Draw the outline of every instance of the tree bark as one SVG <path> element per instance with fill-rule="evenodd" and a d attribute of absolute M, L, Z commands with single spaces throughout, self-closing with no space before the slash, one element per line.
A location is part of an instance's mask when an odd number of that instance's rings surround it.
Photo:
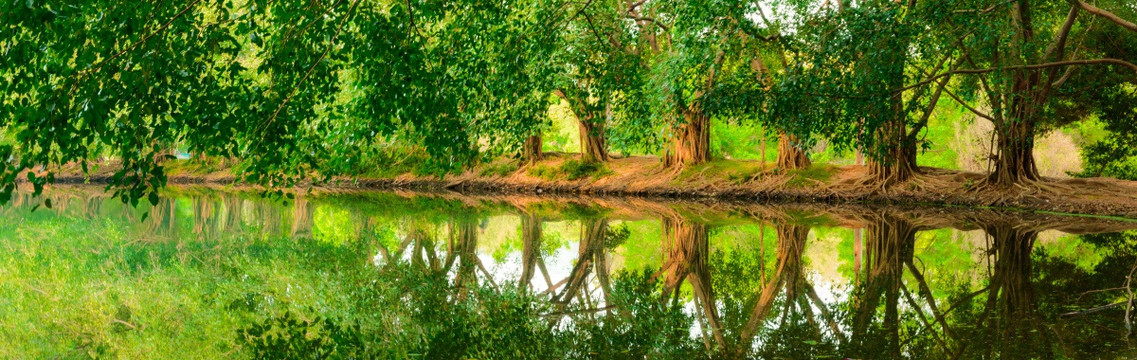
<path fill-rule="evenodd" d="M 803 253 L 810 229 L 808 226 L 780 222 L 775 225 L 777 236 L 777 249 L 774 273 L 758 294 L 758 298 L 750 312 L 749 318 L 740 333 L 740 346 L 737 352 L 741 355 L 746 347 L 752 344 L 754 338 L 768 318 L 778 296 L 785 289 L 785 306 L 790 307 L 793 301 L 798 297 L 799 287 L 806 285 L 802 272 Z"/>
<path fill-rule="evenodd" d="M 666 256 L 662 270 L 666 273 L 664 283 L 665 289 L 671 290 L 678 287 L 684 278 L 697 268 L 705 268 L 708 254 L 708 226 L 678 217 L 665 216 L 662 220 L 663 230 L 663 237 Z"/>
<path fill-rule="evenodd" d="M 811 162 L 806 152 L 802 149 L 798 147 L 798 140 L 795 136 L 784 133 L 780 135 L 778 155 L 776 163 L 776 168 L 783 170 L 794 170 L 805 169 L 811 166 Z"/>
<path fill-rule="evenodd" d="M 997 154 L 994 154 L 995 169 L 988 177 L 987 183 L 998 186 L 1008 186 L 1029 181 L 1037 181 L 1041 179 L 1033 156 L 1034 138 L 1034 126 L 1033 121 L 1019 121 L 999 127 L 996 131 L 997 139 Z"/>
<path fill-rule="evenodd" d="M 975 352 L 983 352 L 997 356 L 1001 353 L 1034 358 L 1050 357 L 1053 344 L 1057 340 L 1039 312 L 1038 297 L 1033 280 L 1035 274 L 1032 269 L 1033 261 L 1032 256 L 1038 233 L 1036 229 L 1016 227 L 1010 224 L 986 224 L 982 226 L 991 238 L 994 257 L 993 270 L 989 281 L 990 287 L 987 294 L 986 307 L 982 313 L 986 315 L 976 320 L 975 332 L 980 332 L 992 339 L 992 344 L 1006 344 L 1002 347 L 976 348 Z M 968 357 L 968 353 L 961 356 Z"/>
<path fill-rule="evenodd" d="M 589 114 L 579 120 L 579 131 L 581 150 L 581 160 L 587 162 L 605 162 L 609 160 L 606 141 L 605 130 L 605 119 L 599 118 L 593 114 Z"/>
<path fill-rule="evenodd" d="M 710 119 L 701 110 L 693 109 L 683 111 L 684 122 L 676 128 L 670 146 L 664 158 L 664 167 L 681 167 L 700 164 L 710 161 Z"/>
<path fill-rule="evenodd" d="M 1003 96 L 1009 97 L 1009 114 L 999 117 L 995 123 L 998 153 L 994 154 L 995 170 L 988 176 L 987 184 L 1003 187 L 1025 182 L 1039 180 L 1039 176 L 1033 156 L 1036 117 L 1049 94 L 1050 79 L 1043 80 L 1041 70 L 1036 69 L 1017 71 L 1012 76 L 1010 93 Z M 1015 42 L 1024 43 L 1031 42 L 1034 36 L 1032 21 L 1032 10 L 1028 2 L 1023 1 L 1010 8 L 1013 22 L 1018 31 L 1014 35 Z M 1060 51 L 1065 45 L 1056 42 L 1054 51 Z M 1018 57 L 1018 49 L 1012 49 L 1012 54 Z"/>
<path fill-rule="evenodd" d="M 472 287 L 476 286 L 477 282 L 475 271 L 478 259 L 476 254 L 478 225 L 474 219 L 457 219 L 451 226 L 450 242 L 448 246 L 447 263 L 447 270 L 457 261 L 458 267 L 452 283 L 457 290 L 457 296 L 458 300 L 464 300 Z"/>
<path fill-rule="evenodd" d="M 877 146 L 885 147 L 869 160 L 870 177 L 878 181 L 888 183 L 906 181 L 919 171 L 917 166 L 915 141 L 907 136 L 906 127 L 902 118 L 894 120 L 877 130 Z"/>
<path fill-rule="evenodd" d="M 537 216 L 529 214 L 523 214 L 521 217 L 522 239 L 523 244 L 522 257 L 522 273 L 519 282 L 519 288 L 525 291 L 529 290 L 532 279 L 536 271 L 536 266 L 540 256 L 542 232 L 542 221 Z"/>
<path fill-rule="evenodd" d="M 868 233 L 865 249 L 867 257 L 863 275 L 865 280 L 854 302 L 853 318 L 851 331 L 853 335 L 850 339 L 856 339 L 852 353 L 863 357 L 886 348 L 889 352 L 886 357 L 899 357 L 901 344 L 899 337 L 900 325 L 898 305 L 903 284 L 903 265 L 913 260 L 916 229 L 910 222 L 886 214 L 882 214 L 867 226 Z M 882 319 L 877 313 L 882 301 L 885 311 Z M 871 326 L 878 319 L 881 326 Z M 877 341 L 884 340 L 884 346 Z"/>
<path fill-rule="evenodd" d="M 726 345 L 725 336 L 722 331 L 712 282 L 708 265 L 709 257 L 708 226 L 678 217 L 669 217 L 665 216 L 662 220 L 664 236 L 664 247 L 666 255 L 663 267 L 664 275 L 664 294 L 678 292 L 684 279 L 691 286 L 692 294 L 702 306 L 701 312 L 706 319 L 716 341 L 721 347 Z"/>
<path fill-rule="evenodd" d="M 543 159 L 542 146 L 542 140 L 540 135 L 530 135 L 526 140 L 523 147 L 523 157 L 526 162 L 531 164 L 539 161 Z"/>

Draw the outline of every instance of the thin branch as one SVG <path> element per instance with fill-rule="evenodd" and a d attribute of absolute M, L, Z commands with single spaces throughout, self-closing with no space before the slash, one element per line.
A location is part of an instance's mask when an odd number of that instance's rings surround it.
<path fill-rule="evenodd" d="M 979 10 L 975 9 L 956 10 L 952 12 L 956 13 L 969 13 L 984 14 L 989 13 L 993 11 L 1000 6 L 1006 5 L 1014 2 L 1018 0 L 1011 0 L 995 4 L 987 8 Z"/>
<path fill-rule="evenodd" d="M 265 129 L 278 118 L 279 114 L 291 100 L 300 88 L 312 74 L 314 70 L 324 59 L 330 51 L 342 30 L 343 27 L 354 11 L 360 0 L 355 0 L 344 16 L 330 40 L 322 53 L 310 67 L 299 81 L 290 91 L 286 97 L 263 126 L 259 126 L 258 130 L 263 128 Z"/>
<path fill-rule="evenodd" d="M 950 76 L 944 78 L 937 87 L 935 91 L 929 100 L 929 103 L 920 119 L 907 135 L 908 138 L 913 139 L 928 123 L 931 116 L 935 109 L 941 95 L 945 90 L 950 80 Z"/>
<path fill-rule="evenodd" d="M 596 28 L 590 16 L 586 12 L 581 12 L 590 28 L 591 32 L 596 38 L 599 43 L 603 44 L 605 42 L 600 33 Z M 617 50 L 622 50 L 622 45 L 616 42 L 614 38 L 610 37 L 608 43 Z"/>
<path fill-rule="evenodd" d="M 989 115 L 986 114 L 972 107 L 965 102 L 952 92 L 952 91 L 945 89 L 945 92 L 955 101 L 962 106 L 976 115 L 995 123 L 995 119 Z"/>
<path fill-rule="evenodd" d="M 1096 22 L 1097 18 L 1095 17 L 1090 19 L 1089 23 L 1086 27 L 1082 37 L 1079 40 L 1079 44 L 1074 48 L 1072 58 L 1076 58 L 1079 51 L 1083 49 L 1082 46 L 1087 36 L 1093 28 Z M 1051 88 L 1057 88 L 1062 86 L 1072 75 L 1077 68 L 1075 67 L 1068 67 L 1060 78 L 1051 83 Z"/>
<path fill-rule="evenodd" d="M 99 69 L 107 63 L 123 55 L 133 49 L 146 42 L 154 36 L 164 31 L 170 27 L 174 21 L 178 19 L 199 3 L 202 0 L 195 0 L 177 13 L 160 27 L 154 31 L 146 35 L 138 41 L 121 50 L 84 71 L 82 74 L 88 74 Z"/>
<path fill-rule="evenodd" d="M 1090 314 L 1125 305 L 1129 302 L 1127 301 L 1120 302 L 1093 308 L 1081 311 L 1071 312 L 1064 313 L 1059 315 L 1059 317 L 1066 317 L 1084 315 Z"/>
<path fill-rule="evenodd" d="M 1049 45 L 1042 59 L 1053 60 L 1061 60 L 1064 56 L 1065 47 L 1068 35 L 1077 17 L 1078 7 L 1072 6 L 1064 23 L 1058 33 L 1056 33 L 1055 38 L 1051 45 Z"/>
<path fill-rule="evenodd" d="M 1137 24 L 1126 20 L 1108 11 L 1101 9 L 1082 1 L 1076 0 L 1068 0 L 1071 4 L 1076 5 L 1093 14 L 1107 19 L 1129 30 L 1137 32 Z"/>
<path fill-rule="evenodd" d="M 576 11 L 572 16 L 564 20 L 566 21 L 570 21 L 574 20 L 579 16 L 592 4 L 593 0 L 588 0 L 585 4 L 581 6 L 581 8 Z"/>
<path fill-rule="evenodd" d="M 629 3 L 627 7 L 628 11 L 634 11 L 640 6 L 646 3 L 646 0 L 640 0 L 633 3 Z"/>
<path fill-rule="evenodd" d="M 1022 65 L 1001 67 L 980 69 L 970 69 L 956 70 L 943 73 L 937 75 L 920 82 L 898 89 L 893 90 L 893 92 L 899 92 L 926 85 L 945 76 L 949 76 L 955 74 L 983 74 L 997 71 L 1012 70 L 1024 70 L 1041 69 L 1055 67 L 1075 65 L 1108 64 L 1125 66 L 1137 72 L 1137 65 L 1120 59 L 1105 58 L 1099 59 L 1061 61 L 1038 64 Z"/>
<path fill-rule="evenodd" d="M 627 18 L 637 21 L 642 21 L 649 22 L 660 27 L 664 31 L 668 31 L 669 27 L 659 22 L 653 17 L 642 16 L 630 11 L 626 15 Z"/>

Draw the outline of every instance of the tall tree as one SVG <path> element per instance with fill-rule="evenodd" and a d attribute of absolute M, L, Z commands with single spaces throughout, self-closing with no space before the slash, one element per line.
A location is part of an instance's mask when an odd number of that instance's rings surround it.
<path fill-rule="evenodd" d="M 989 120 L 995 125 L 996 153 L 992 155 L 994 169 L 987 179 L 988 185 L 1001 186 L 1041 180 L 1033 155 L 1035 139 L 1039 134 L 1053 129 L 1064 121 L 1057 113 L 1072 94 L 1063 94 L 1063 88 L 1077 77 L 1087 75 L 1087 71 L 1081 69 L 1088 66 L 1105 67 L 1130 79 L 1137 77 L 1137 67 L 1130 60 L 1108 57 L 1119 53 L 1107 51 L 1088 37 L 1099 28 L 1105 28 L 1110 35 L 1123 43 L 1137 35 L 1137 28 L 1130 19 L 1137 18 L 1137 12 L 1124 1 L 1101 1 L 1095 6 L 1082 1 L 1039 1 L 1017 0 L 1008 2 L 961 1 L 939 11 L 938 33 L 943 35 L 944 42 L 956 45 L 962 62 L 969 68 L 951 69 L 917 84 L 922 85 L 956 74 L 967 74 L 960 96 L 951 96 L 978 116 Z M 1105 9 L 1116 9 L 1116 13 Z"/>
<path fill-rule="evenodd" d="M 928 21 L 927 11 L 935 6 L 914 2 L 859 2 L 854 4 L 843 4 L 840 9 L 825 8 L 819 12 L 807 14 L 798 21 L 799 32 L 794 39 L 801 60 L 787 70 L 787 79 L 779 84 L 772 108 L 784 128 L 808 142 L 817 137 L 827 137 L 837 149 L 864 150 L 870 161 L 869 181 L 887 184 L 907 180 L 919 171 L 916 161 L 918 147 L 928 145 L 920 138 L 949 79 L 939 79 L 930 86 L 904 88 L 907 82 L 928 79 L 937 71 L 951 66 L 953 51 L 938 46 L 934 38 L 921 30 Z"/>
<path fill-rule="evenodd" d="M 194 153 L 241 158 L 241 180 L 278 188 L 314 175 L 325 180 L 344 164 L 352 163 L 378 137 L 400 137 L 421 144 L 429 155 L 430 168 L 443 173 L 477 160 L 480 154 L 517 150 L 525 136 L 542 126 L 547 97 L 549 67 L 542 60 L 554 44 L 542 29 L 556 14 L 555 7 L 539 1 L 505 2 L 470 0 L 389 3 L 357 0 L 292 3 L 263 1 L 199 0 L 180 3 L 95 1 L 87 7 L 60 1 L 5 3 L 0 6 L 4 51 L 0 51 L 0 75 L 6 79 L 0 101 L 0 126 L 18 133 L 18 145 L 0 147 L 0 158 L 11 159 L 0 166 L 0 193 L 10 197 L 17 175 L 40 166 L 47 168 L 46 176 L 28 176 L 38 191 L 53 179 L 54 168 L 65 163 L 82 162 L 105 150 L 123 161 L 111 182 L 125 201 L 158 200 L 153 190 L 166 182 L 162 163 L 172 143 L 186 143 Z"/>
<path fill-rule="evenodd" d="M 618 0 L 593 0 L 568 10 L 574 15 L 565 21 L 563 33 L 559 38 L 563 43 L 553 57 L 557 70 L 554 80 L 554 94 L 566 102 L 578 121 L 582 160 L 590 162 L 602 162 L 609 160 L 607 128 L 618 116 L 638 116 L 630 113 L 639 99 L 635 90 L 639 87 L 644 66 L 639 55 L 643 49 L 635 38 L 636 26 L 627 19 L 625 2 Z"/>

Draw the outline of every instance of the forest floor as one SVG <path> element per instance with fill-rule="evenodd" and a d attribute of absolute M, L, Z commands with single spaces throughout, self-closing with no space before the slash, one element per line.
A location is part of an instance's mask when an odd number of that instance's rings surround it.
<path fill-rule="evenodd" d="M 984 186 L 984 173 L 926 168 L 912 180 L 887 186 L 866 182 L 867 167 L 854 165 L 839 166 L 819 164 L 803 170 L 779 171 L 773 164 L 756 161 L 720 160 L 681 169 L 664 168 L 658 156 L 638 156 L 615 158 L 603 165 L 586 164 L 577 161 L 577 154 L 547 153 L 544 160 L 533 164 L 522 164 L 518 160 L 504 159 L 475 167 L 457 175 L 438 176 L 405 174 L 393 176 L 342 178 L 318 186 L 325 188 L 396 190 L 445 190 L 475 194 L 534 194 L 630 196 L 753 202 L 798 202 L 844 204 L 848 203 L 1010 208 L 1023 210 L 1137 218 L 1137 182 L 1108 178 L 1046 179 L 1040 182 L 1005 188 Z M 170 184 L 230 184 L 235 177 L 226 169 L 170 166 Z M 62 169 L 56 177 L 58 183 L 105 182 L 114 166 L 104 166 L 85 178 L 75 170 Z"/>

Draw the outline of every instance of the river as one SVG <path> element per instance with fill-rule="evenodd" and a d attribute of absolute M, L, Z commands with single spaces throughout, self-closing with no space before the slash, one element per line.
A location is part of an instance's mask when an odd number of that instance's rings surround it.
<path fill-rule="evenodd" d="M 1137 223 L 1124 220 L 983 209 L 800 204 L 717 203 L 650 199 L 463 195 L 452 193 L 318 192 L 289 198 L 267 198 L 250 191 L 186 187 L 168 188 L 157 205 L 128 206 L 92 187 L 50 188 L 51 208 L 37 207 L 43 200 L 20 194 L 0 211 L 0 358 L 511 358 L 1109 358 L 1137 356 L 1129 319 L 1133 297 L 1128 279 L 1137 264 Z"/>

